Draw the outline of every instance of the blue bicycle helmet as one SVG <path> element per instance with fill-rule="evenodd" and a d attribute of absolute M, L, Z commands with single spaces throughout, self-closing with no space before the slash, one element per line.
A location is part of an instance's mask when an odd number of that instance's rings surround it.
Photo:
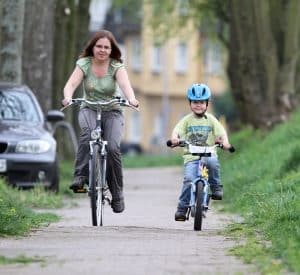
<path fill-rule="evenodd" d="M 211 96 L 211 92 L 209 87 L 207 85 L 203 84 L 192 84 L 188 89 L 187 94 L 187 98 L 191 101 L 202 101 L 206 100 L 208 101 Z"/>

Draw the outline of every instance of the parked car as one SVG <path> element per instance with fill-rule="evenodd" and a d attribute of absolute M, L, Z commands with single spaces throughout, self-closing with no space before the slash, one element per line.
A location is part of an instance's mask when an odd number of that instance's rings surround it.
<path fill-rule="evenodd" d="M 45 116 L 33 92 L 25 85 L 19 85 L 0 82 L 0 176 L 4 176 L 11 185 L 23 188 L 33 187 L 37 185 L 41 185 L 50 190 L 56 192 L 59 190 L 59 173 L 58 160 L 56 148 L 56 141 L 51 133 L 51 122 L 56 122 L 61 120 L 65 117 L 62 112 L 55 110 L 51 110 Z"/>
<path fill-rule="evenodd" d="M 143 150 L 140 144 L 131 142 L 127 142 L 123 141 L 121 144 L 120 149 L 122 154 L 133 155 L 138 155 L 143 153 Z"/>

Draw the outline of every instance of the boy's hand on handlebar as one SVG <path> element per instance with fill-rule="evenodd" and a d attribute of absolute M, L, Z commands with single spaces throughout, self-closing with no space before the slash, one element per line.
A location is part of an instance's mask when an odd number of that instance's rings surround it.
<path fill-rule="evenodd" d="M 179 139 L 175 138 L 173 138 L 168 140 L 167 139 L 166 145 L 169 147 L 177 147 L 175 146 L 179 145 Z"/>
<path fill-rule="evenodd" d="M 224 150 L 226 150 L 230 152 L 231 153 L 235 152 L 235 149 L 231 144 L 227 143 L 223 143 L 222 145 L 221 143 L 221 148 Z"/>
<path fill-rule="evenodd" d="M 169 141 L 171 141 L 172 145 L 178 145 L 180 141 L 180 139 L 178 138 L 173 138 Z"/>

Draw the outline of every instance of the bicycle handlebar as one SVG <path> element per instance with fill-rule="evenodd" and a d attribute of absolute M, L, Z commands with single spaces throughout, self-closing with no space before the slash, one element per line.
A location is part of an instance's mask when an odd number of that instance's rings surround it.
<path fill-rule="evenodd" d="M 177 147 L 184 147 L 188 145 L 193 145 L 187 141 L 183 140 L 180 140 L 178 144 L 177 145 L 173 145 L 171 140 L 167 140 L 166 144 L 167 146 L 172 148 Z M 219 143 L 215 143 L 215 145 L 209 147 L 218 147 L 222 149 L 224 149 L 223 146 L 223 144 Z M 231 153 L 235 152 L 235 148 L 232 146 L 227 150 Z M 199 147 L 201 147 L 200 145 Z"/>
<path fill-rule="evenodd" d="M 129 101 L 123 98 L 119 97 L 116 97 L 112 99 L 107 101 L 91 101 L 84 98 L 77 98 L 71 99 L 71 102 L 67 105 L 62 108 L 61 107 L 61 111 L 75 104 L 79 104 L 83 102 L 87 103 L 88 104 L 101 107 L 102 106 L 111 106 L 115 105 L 126 106 L 138 111 L 139 110 L 138 107 L 136 107 L 130 104 Z"/>

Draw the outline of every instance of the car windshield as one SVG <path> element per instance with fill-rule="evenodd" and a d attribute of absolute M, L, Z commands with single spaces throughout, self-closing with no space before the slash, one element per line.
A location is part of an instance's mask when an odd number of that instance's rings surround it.
<path fill-rule="evenodd" d="M 0 90 L 0 120 L 15 120 L 19 121 L 38 122 L 40 121 L 39 115 L 35 105 L 31 97 L 27 93 L 21 92 L 15 90 L 3 91 Z"/>

